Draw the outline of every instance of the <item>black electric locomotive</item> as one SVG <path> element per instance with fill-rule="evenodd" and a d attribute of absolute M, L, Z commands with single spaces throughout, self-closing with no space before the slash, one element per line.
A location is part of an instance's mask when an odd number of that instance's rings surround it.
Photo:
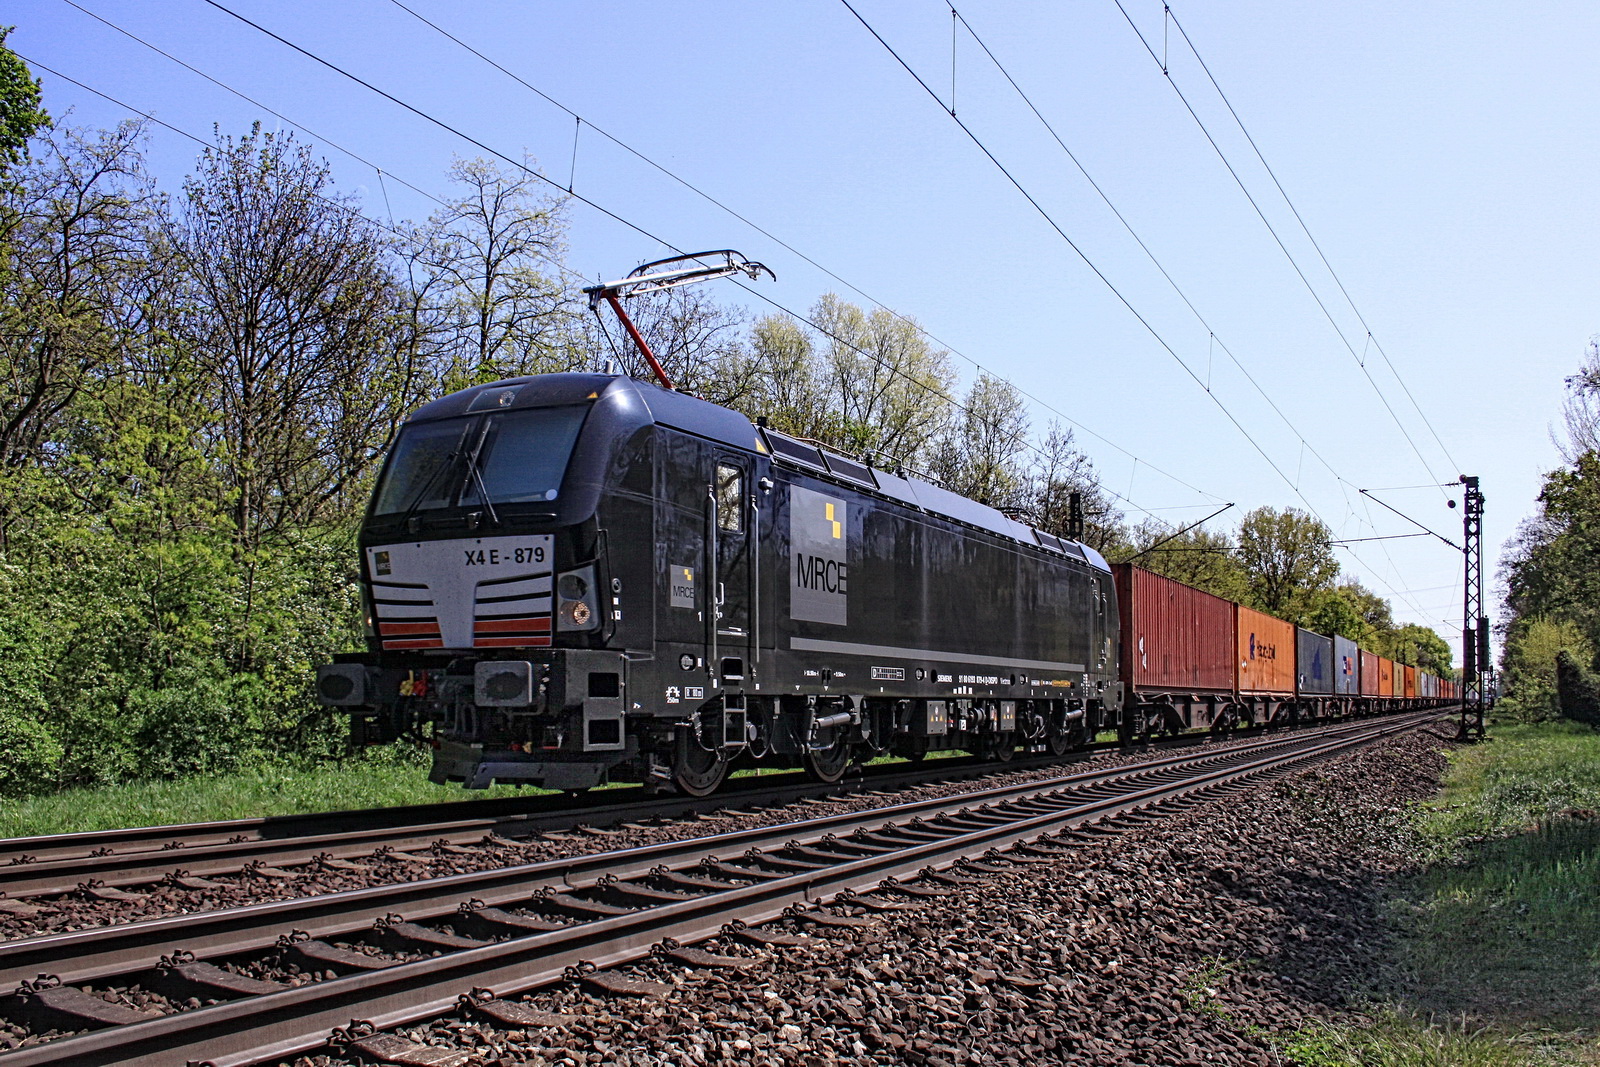
<path fill-rule="evenodd" d="M 852 762 L 887 752 L 914 757 L 933 749 L 960 749 L 1002 757 L 1020 746 L 1063 753 L 1115 718 L 1119 703 L 1116 594 L 1105 561 L 1090 548 L 1046 534 L 946 490 L 754 424 L 741 414 L 653 384 L 615 375 L 556 374 L 504 381 L 465 390 L 422 407 L 404 425 L 383 471 L 360 536 L 369 649 L 320 669 L 320 698 L 350 711 L 358 739 L 426 736 L 434 748 L 433 779 L 481 787 L 496 779 L 577 791 L 610 780 L 644 781 L 707 794 L 742 760 L 804 766 L 822 780 L 838 779 Z"/>

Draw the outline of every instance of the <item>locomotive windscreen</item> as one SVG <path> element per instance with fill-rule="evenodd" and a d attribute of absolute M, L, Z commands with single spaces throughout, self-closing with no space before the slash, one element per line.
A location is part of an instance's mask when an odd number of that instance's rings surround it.
<path fill-rule="evenodd" d="M 373 515 L 480 506 L 486 494 L 491 505 L 552 501 L 556 500 L 587 406 L 527 409 L 406 426 L 399 436 L 374 501 Z"/>

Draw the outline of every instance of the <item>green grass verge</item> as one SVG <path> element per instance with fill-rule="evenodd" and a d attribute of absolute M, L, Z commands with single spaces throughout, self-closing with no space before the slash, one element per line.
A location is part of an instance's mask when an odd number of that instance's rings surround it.
<path fill-rule="evenodd" d="M 430 804 L 494 797 L 532 796 L 552 791 L 499 785 L 476 791 L 464 790 L 459 784 L 435 785 L 427 780 L 428 754 L 387 745 L 346 761 L 311 765 L 271 764 L 223 775 L 178 780 L 128 783 L 0 802 L 0 838 L 301 814 L 330 811 Z M 792 769 L 771 767 L 734 771 L 734 777 L 793 773 Z M 872 766 L 908 762 L 898 757 L 881 757 L 870 761 Z M 929 759 L 963 756 L 964 752 L 930 752 Z M 632 782 L 599 788 L 629 788 Z"/>
<path fill-rule="evenodd" d="M 1390 904 L 1397 954 L 1389 1002 L 1366 1027 L 1316 1026 L 1285 1037 L 1280 1045 L 1291 1060 L 1307 1067 L 1399 1067 L 1600 1064 L 1600 825 L 1600 733 L 1569 723 L 1500 726 L 1488 743 L 1456 750 L 1441 796 L 1415 813 L 1427 863 Z"/>
<path fill-rule="evenodd" d="M 438 785 L 428 782 L 426 757 L 387 747 L 347 761 L 306 766 L 272 764 L 224 775 L 179 780 L 130 783 L 70 791 L 0 803 L 0 838 L 367 808 L 437 803 L 490 796 L 528 795 L 536 791 L 503 786 L 468 793 L 458 785 Z"/>

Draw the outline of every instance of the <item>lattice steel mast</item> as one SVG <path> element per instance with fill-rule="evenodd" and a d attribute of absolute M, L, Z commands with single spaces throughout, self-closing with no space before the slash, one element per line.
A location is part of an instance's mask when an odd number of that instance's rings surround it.
<path fill-rule="evenodd" d="M 1488 619 L 1484 611 L 1482 555 L 1482 519 L 1484 498 L 1479 488 L 1479 477 L 1462 475 L 1459 479 L 1465 488 L 1463 502 L 1464 561 L 1463 622 L 1463 659 L 1462 706 L 1458 737 L 1462 740 L 1476 740 L 1485 737 L 1485 708 L 1484 675 L 1489 665 L 1489 644 Z"/>

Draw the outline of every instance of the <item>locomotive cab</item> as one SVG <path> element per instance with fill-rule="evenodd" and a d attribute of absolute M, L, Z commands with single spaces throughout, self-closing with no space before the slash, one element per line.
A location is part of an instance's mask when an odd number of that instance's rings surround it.
<path fill-rule="evenodd" d="M 367 743 L 431 731 L 435 779 L 481 786 L 496 778 L 577 790 L 599 783 L 612 763 L 628 758 L 630 742 L 624 723 L 625 659 L 617 639 L 625 624 L 624 597 L 652 595 L 648 574 L 630 575 L 609 558 L 605 528 L 636 523 L 630 509 L 648 517 L 652 478 L 651 419 L 631 381 L 608 375 L 566 374 L 503 381 L 464 390 L 419 409 L 402 429 L 381 474 L 359 536 L 368 650 L 321 669 L 318 692 L 323 702 L 352 709 L 355 739 Z M 641 603 L 638 618 L 648 621 L 650 605 Z"/>

